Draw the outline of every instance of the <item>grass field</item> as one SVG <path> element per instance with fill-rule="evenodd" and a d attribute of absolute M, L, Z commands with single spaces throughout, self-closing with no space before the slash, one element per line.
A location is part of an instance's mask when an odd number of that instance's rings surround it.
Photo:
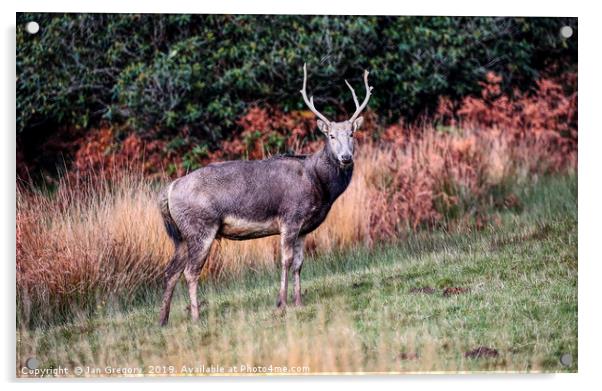
<path fill-rule="evenodd" d="M 28 357 L 36 357 L 41 368 L 65 368 L 84 367 L 82 376 L 117 376 L 116 370 L 137 374 L 198 374 L 216 371 L 247 373 L 280 373 L 284 371 L 308 373 L 340 372 L 497 371 L 577 371 L 577 175 L 541 179 L 535 186 L 515 191 L 522 203 L 522 211 L 501 211 L 482 230 L 465 233 L 425 232 L 408 237 L 398 242 L 371 249 L 360 247 L 307 258 L 303 272 L 305 307 L 276 311 L 275 306 L 279 276 L 276 271 L 250 270 L 239 278 L 201 284 L 200 296 L 203 307 L 200 323 L 192 324 L 188 319 L 183 284 L 176 295 L 169 325 L 163 329 L 157 326 L 160 291 L 149 291 L 145 299 L 128 309 L 115 309 L 100 302 L 96 316 L 85 316 L 65 324 L 17 331 L 17 376 L 25 377 L 22 368 Z M 572 359 L 569 365 L 562 364 L 559 358 L 567 353 Z"/>

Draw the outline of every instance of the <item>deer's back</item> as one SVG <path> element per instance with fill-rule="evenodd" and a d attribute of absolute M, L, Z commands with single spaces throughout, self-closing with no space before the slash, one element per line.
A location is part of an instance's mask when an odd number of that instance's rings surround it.
<path fill-rule="evenodd" d="M 305 165 L 303 158 L 293 157 L 282 157 L 255 161 L 234 161 L 214 163 L 193 172 L 175 181 L 172 186 L 169 202 L 172 216 L 178 225 L 194 219 L 219 225 L 219 236 L 234 239 L 249 239 L 278 234 L 283 223 L 296 222 L 307 222 L 307 228 L 314 229 L 323 220 L 330 206 L 326 207 L 321 201 L 321 195 Z"/>

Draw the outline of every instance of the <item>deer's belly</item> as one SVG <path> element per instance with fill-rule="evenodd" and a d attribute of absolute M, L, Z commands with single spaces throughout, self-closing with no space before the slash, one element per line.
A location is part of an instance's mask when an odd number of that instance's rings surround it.
<path fill-rule="evenodd" d="M 270 219 L 262 221 L 254 221 L 230 216 L 226 216 L 219 230 L 218 235 L 227 239 L 240 240 L 252 239 L 279 234 L 279 225 L 276 219 Z"/>

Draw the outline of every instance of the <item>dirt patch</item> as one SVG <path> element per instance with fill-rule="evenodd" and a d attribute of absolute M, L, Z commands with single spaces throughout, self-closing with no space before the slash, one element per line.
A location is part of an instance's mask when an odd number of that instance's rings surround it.
<path fill-rule="evenodd" d="M 445 287 L 443 291 L 443 296 L 448 297 L 453 295 L 457 295 L 469 292 L 470 290 L 469 288 L 457 287 Z"/>
<path fill-rule="evenodd" d="M 426 294 L 432 294 L 436 293 L 437 290 L 435 288 L 429 287 L 420 287 L 416 288 L 412 288 L 410 291 L 410 293 L 419 294 L 419 293 Z"/>
<path fill-rule="evenodd" d="M 401 360 L 416 360 L 419 358 L 417 354 L 418 353 L 409 353 L 403 352 L 397 356 Z"/>
<path fill-rule="evenodd" d="M 373 285 L 374 284 L 370 281 L 357 281 L 359 282 L 352 283 L 352 288 L 355 289 L 363 289 L 363 288 L 367 289 L 372 287 Z"/>
<path fill-rule="evenodd" d="M 465 351 L 464 356 L 467 358 L 491 358 L 498 357 L 499 353 L 496 349 L 483 346 L 481 346 L 466 352 Z"/>

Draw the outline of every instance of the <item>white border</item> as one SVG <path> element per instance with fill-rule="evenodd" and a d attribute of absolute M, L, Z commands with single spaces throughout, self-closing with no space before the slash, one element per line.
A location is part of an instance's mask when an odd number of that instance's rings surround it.
<path fill-rule="evenodd" d="M 461 15 L 476 16 L 481 15 L 510 16 L 577 16 L 576 9 L 561 1 L 546 1 L 545 5 L 516 0 L 506 0 L 502 2 L 492 2 L 486 6 L 481 1 L 401 1 L 397 2 L 380 0 L 370 1 L 337 0 L 333 1 L 308 0 L 289 2 L 274 0 L 258 0 L 254 1 L 236 0 L 217 2 L 195 1 L 131 1 L 107 0 L 100 2 L 91 2 L 84 4 L 80 1 L 56 1 L 30 0 L 19 5 L 18 10 L 24 12 L 58 11 L 65 12 L 98 12 L 199 13 L 280 14 L 325 14 L 360 15 L 364 14 L 377 15 Z"/>
<path fill-rule="evenodd" d="M 579 275 L 579 374 L 537 375 L 439 375 L 360 377 L 205 378 L 99 380 L 86 382 L 85 388 L 100 389 L 117 386 L 121 381 L 127 384 L 144 382 L 144 387 L 165 388 L 168 381 L 178 387 L 235 387 L 271 389 L 314 387 L 318 382 L 331 387 L 365 388 L 368 382 L 375 382 L 378 387 L 408 387 L 424 389 L 505 390 L 518 386 L 544 387 L 551 389 L 589 388 L 588 384 L 596 384 L 602 352 L 599 329 L 600 322 L 601 268 L 602 260 L 597 246 L 599 225 L 602 220 L 600 191 L 602 144 L 602 124 L 598 114 L 601 105 L 600 16 L 592 2 L 543 1 L 537 2 L 506 0 L 499 2 L 470 1 L 466 0 L 393 2 L 381 0 L 358 1 L 344 0 L 333 1 L 305 0 L 287 3 L 274 0 L 225 1 L 215 2 L 164 0 L 127 1 L 121 0 L 106 0 L 95 2 L 55 0 L 51 1 L 32 0 L 16 4 L 2 4 L 2 49 L 1 73 L 3 89 L 0 93 L 0 105 L 4 128 L 1 132 L 2 159 L 0 180 L 3 185 L 2 198 L 2 239 L 4 285 L 2 289 L 5 313 L 1 324 L 4 341 L 0 365 L 4 380 L 15 385 L 14 296 L 14 240 L 15 116 L 15 11 L 65 12 L 223 13 L 241 13 L 417 15 L 579 16 Z M 50 389 L 82 388 L 82 381 L 55 381 L 39 384 L 35 381 L 21 382 L 20 386 Z"/>

